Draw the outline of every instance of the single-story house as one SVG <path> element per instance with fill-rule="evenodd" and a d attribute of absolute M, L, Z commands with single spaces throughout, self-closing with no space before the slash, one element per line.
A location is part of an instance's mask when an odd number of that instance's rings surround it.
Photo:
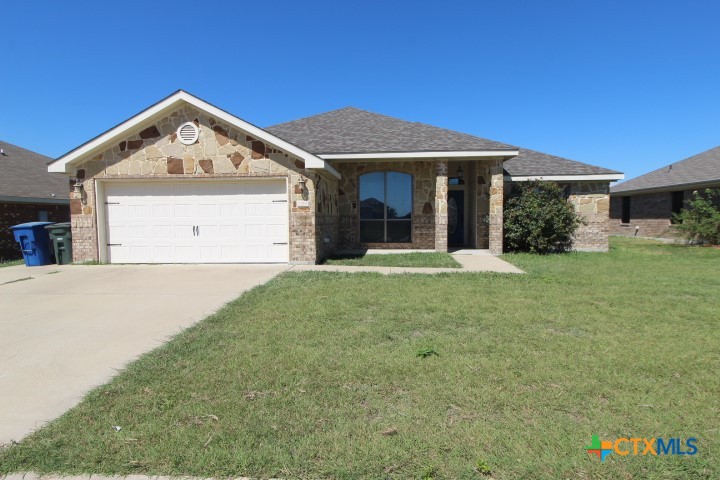
<path fill-rule="evenodd" d="M 574 240 L 577 250 L 606 251 L 610 182 L 623 178 L 621 173 L 453 131 L 350 108 L 341 109 L 262 129 L 181 90 L 57 159 L 48 171 L 67 174 L 76 185 L 71 197 L 74 260 L 126 263 L 261 262 L 313 263 L 338 250 L 364 248 L 418 249 L 445 251 L 454 246 L 485 249 L 497 255 L 503 250 L 503 197 L 514 182 L 543 178 L 564 184 L 569 199 L 588 221 Z"/>
<path fill-rule="evenodd" d="M 720 147 L 716 147 L 699 154 L 650 172 L 612 187 L 611 192 L 610 233 L 620 235 L 660 237 L 674 235 L 672 227 L 674 214 L 680 212 L 693 191 L 710 188 L 715 189 L 720 188 Z"/>
<path fill-rule="evenodd" d="M 69 222 L 68 177 L 48 174 L 47 165 L 53 159 L 0 140 L 0 261 L 14 260 L 22 257 L 22 253 L 9 227 L 26 222 L 38 221 Z"/>

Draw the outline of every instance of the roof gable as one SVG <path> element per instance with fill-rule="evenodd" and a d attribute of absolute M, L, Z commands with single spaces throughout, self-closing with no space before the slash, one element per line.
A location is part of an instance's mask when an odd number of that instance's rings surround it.
<path fill-rule="evenodd" d="M 295 144 L 317 155 L 405 152 L 489 151 L 515 151 L 517 147 L 463 133 L 416 122 L 411 122 L 350 107 L 340 109 L 265 128 L 270 132 Z"/>
<path fill-rule="evenodd" d="M 303 160 L 306 168 L 315 169 L 324 169 L 339 178 L 339 173 L 324 160 L 301 148 L 267 131 L 214 106 L 184 91 L 180 90 L 148 108 L 138 114 L 94 138 L 59 158 L 50 164 L 48 168 L 50 172 L 70 173 L 72 166 L 80 163 L 86 158 L 105 149 L 132 129 L 138 129 L 151 124 L 185 103 L 205 112 L 247 133 Z"/>
<path fill-rule="evenodd" d="M 0 157 L 0 198 L 13 199 L 20 201 L 31 199 L 42 199 L 51 203 L 69 203 L 69 188 L 67 176 L 48 174 L 47 165 L 52 159 L 45 156 L 0 140 L 0 149 L 4 150 Z"/>
<path fill-rule="evenodd" d="M 672 189 L 676 187 L 720 183 L 720 146 L 714 148 L 672 164 L 668 165 L 612 187 L 610 193 L 626 193 L 647 190 Z"/>

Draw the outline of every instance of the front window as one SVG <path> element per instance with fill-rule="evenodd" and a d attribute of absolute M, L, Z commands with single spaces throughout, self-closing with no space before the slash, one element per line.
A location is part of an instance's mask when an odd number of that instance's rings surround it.
<path fill-rule="evenodd" d="M 360 176 L 360 242 L 365 243 L 411 243 L 412 191 L 412 175 L 396 172 L 375 172 Z"/>

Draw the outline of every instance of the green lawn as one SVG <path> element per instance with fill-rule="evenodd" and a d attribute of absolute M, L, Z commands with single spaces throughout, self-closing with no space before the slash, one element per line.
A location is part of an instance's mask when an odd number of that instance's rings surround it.
<path fill-rule="evenodd" d="M 478 274 L 394 275 L 307 272 L 285 274 L 251 292 L 128 367 L 111 382 L 93 391 L 79 406 L 19 444 L 0 453 L 0 473 L 22 470 L 38 472 L 280 477 L 291 478 L 483 478 L 474 467 L 484 461 L 494 478 L 616 478 L 631 479 L 718 478 L 720 474 L 720 274 L 720 250 L 667 245 L 634 239 L 614 239 L 610 254 L 508 255 L 527 275 Z M 595 434 L 608 441 L 623 437 L 697 437 L 699 452 L 696 456 L 610 456 L 603 463 L 583 450 Z M 433 350 L 439 355 L 418 356 Z"/>
<path fill-rule="evenodd" d="M 0 268 L 5 267 L 20 265 L 24 264 L 24 260 L 20 259 L 21 260 L 1 261 L 0 262 Z"/>
<path fill-rule="evenodd" d="M 331 265 L 358 266 L 408 267 L 447 268 L 461 268 L 461 266 L 449 253 L 435 252 L 414 252 L 410 253 L 390 254 L 368 254 L 360 256 L 351 256 L 332 258 L 327 259 L 325 263 Z"/>

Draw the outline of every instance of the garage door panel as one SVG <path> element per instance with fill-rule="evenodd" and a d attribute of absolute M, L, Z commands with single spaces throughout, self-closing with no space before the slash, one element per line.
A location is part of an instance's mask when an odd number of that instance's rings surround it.
<path fill-rule="evenodd" d="M 278 223 L 266 225 L 267 232 L 266 236 L 274 241 L 272 242 L 283 241 L 287 240 L 287 228 L 284 224 Z"/>
<path fill-rule="evenodd" d="M 198 205 L 195 204 L 185 203 L 173 205 L 173 217 L 186 217 L 197 218 L 199 213 L 198 212 Z"/>
<path fill-rule="evenodd" d="M 156 182 L 117 184 L 108 183 L 106 187 L 108 252 L 108 261 L 122 263 L 265 262 L 288 262 L 288 207 L 285 181 L 246 181 L 242 182 L 217 182 L 160 184 Z"/>
<path fill-rule="evenodd" d="M 167 218 L 172 217 L 173 212 L 172 207 L 169 203 L 160 204 L 152 205 L 153 213 L 153 217 L 157 219 L 158 218 L 165 217 Z"/>

